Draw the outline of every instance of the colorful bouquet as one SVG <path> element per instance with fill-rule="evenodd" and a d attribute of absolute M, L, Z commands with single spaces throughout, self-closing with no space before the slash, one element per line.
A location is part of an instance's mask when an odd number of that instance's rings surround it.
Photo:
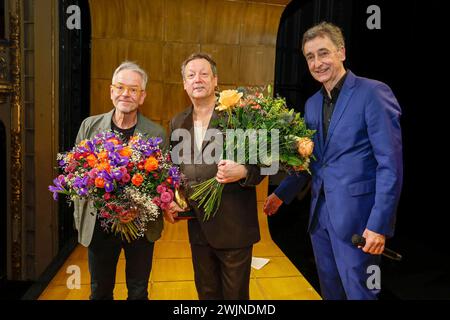
<path fill-rule="evenodd" d="M 148 222 L 156 220 L 161 213 L 160 209 L 166 209 L 174 197 L 174 190 L 180 185 L 180 173 L 178 168 L 171 164 L 170 153 L 163 153 L 159 146 L 162 141 L 160 137 L 148 138 L 139 133 L 132 136 L 126 144 L 118 133 L 108 131 L 97 134 L 93 139 L 82 141 L 69 152 L 58 154 L 57 160 L 62 173 L 53 181 L 54 185 L 48 186 L 56 201 L 59 193 L 66 195 L 69 202 L 78 199 L 84 199 L 92 201 L 98 213 L 97 217 L 101 220 L 102 227 L 107 231 L 118 233 L 129 242 L 142 236 L 146 230 Z"/>
<path fill-rule="evenodd" d="M 225 138 L 233 135 L 233 139 L 224 139 L 223 158 L 233 160 L 242 164 L 255 164 L 262 168 L 271 166 L 275 162 L 279 163 L 282 170 L 289 171 L 309 171 L 309 165 L 314 146 L 312 139 L 315 131 L 309 130 L 300 114 L 292 109 L 288 109 L 285 99 L 280 97 L 273 98 L 270 85 L 265 96 L 260 88 L 252 88 L 222 91 L 218 99 L 218 105 L 215 109 L 219 111 L 219 116 L 215 124 Z M 192 187 L 190 199 L 198 202 L 199 206 L 205 210 L 204 220 L 206 221 L 217 212 L 220 202 L 222 192 L 224 185 L 218 182 L 215 177 Z M 234 139 L 236 131 L 245 134 L 250 131 L 260 136 L 254 141 L 251 134 L 243 139 Z M 234 157 L 239 154 L 243 155 L 237 161 Z M 276 145 L 268 151 L 266 147 Z M 262 140 L 260 132 L 265 132 Z M 262 153 L 265 157 L 259 157 Z"/>

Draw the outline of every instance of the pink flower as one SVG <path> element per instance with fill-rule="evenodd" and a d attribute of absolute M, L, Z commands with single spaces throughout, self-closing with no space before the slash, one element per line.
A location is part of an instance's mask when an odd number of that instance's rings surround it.
<path fill-rule="evenodd" d="M 171 203 L 161 203 L 160 208 L 161 206 L 161 209 L 165 210 L 169 208 L 169 204 Z"/>
<path fill-rule="evenodd" d="M 125 173 L 122 178 L 121 180 L 124 184 L 125 183 L 129 182 L 131 178 L 129 174 L 127 173 Z"/>
<path fill-rule="evenodd" d="M 94 168 L 91 170 L 90 170 L 88 174 L 91 179 L 95 179 L 98 173 L 98 169 Z"/>
<path fill-rule="evenodd" d="M 153 203 L 159 207 L 160 205 L 161 207 L 161 199 L 158 197 L 154 197 L 152 200 Z"/>
<path fill-rule="evenodd" d="M 163 185 L 161 184 L 157 186 L 156 191 L 160 194 L 164 193 L 165 191 L 166 193 L 167 188 Z"/>
<path fill-rule="evenodd" d="M 127 167 L 120 167 L 119 171 L 120 169 L 120 171 L 123 175 L 128 173 L 127 169 L 125 168 Z"/>
<path fill-rule="evenodd" d="M 87 186 L 93 186 L 95 183 L 95 179 L 90 179 L 92 178 L 88 179 L 87 184 Z"/>
<path fill-rule="evenodd" d="M 102 218 L 106 218 L 107 219 L 111 218 L 111 215 L 106 211 L 102 210 L 100 213 L 100 215 Z"/>
<path fill-rule="evenodd" d="M 76 167 L 76 163 L 71 163 L 70 165 L 65 168 L 65 172 L 73 173 L 71 172 L 75 171 Z"/>
<path fill-rule="evenodd" d="M 109 193 L 105 193 L 103 197 L 105 200 L 109 200 L 111 198 L 111 194 Z"/>
<path fill-rule="evenodd" d="M 161 201 L 164 203 L 168 203 L 172 202 L 173 198 L 173 195 L 171 193 L 167 192 L 163 192 L 161 195 Z"/>

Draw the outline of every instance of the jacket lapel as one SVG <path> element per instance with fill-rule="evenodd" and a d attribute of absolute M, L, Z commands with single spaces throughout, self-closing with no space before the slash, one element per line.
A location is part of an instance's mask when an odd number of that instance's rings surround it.
<path fill-rule="evenodd" d="M 218 115 L 215 110 L 214 110 L 211 116 L 211 118 L 208 125 L 207 131 L 211 129 L 215 128 L 215 126 L 212 126 L 212 122 L 219 117 L 218 116 Z M 208 142 L 208 140 L 203 140 L 202 147 L 202 153 L 207 145 L 211 143 L 215 140 L 215 138 L 211 138 Z"/>
<path fill-rule="evenodd" d="M 101 132 L 108 130 L 111 130 L 111 124 L 113 113 L 114 115 L 115 108 L 112 109 L 112 110 L 105 114 L 105 115 L 102 119 L 98 128 L 98 131 Z"/>
<path fill-rule="evenodd" d="M 192 157 L 194 154 L 195 142 L 193 120 L 193 106 L 191 106 L 191 107 L 187 109 L 184 115 L 184 118 L 181 123 L 180 128 L 184 129 L 188 131 L 189 131 L 190 137 L 190 150 Z"/>
<path fill-rule="evenodd" d="M 319 125 L 316 132 L 317 138 L 319 142 L 320 152 L 321 155 L 323 153 L 325 141 L 323 129 L 323 118 L 322 114 L 323 104 L 323 97 L 321 93 L 319 93 L 318 98 L 317 106 L 316 110 L 317 114 L 316 114 L 318 121 Z"/>
<path fill-rule="evenodd" d="M 346 78 L 336 104 L 335 109 L 332 116 L 330 125 L 324 146 L 323 152 L 325 152 L 330 140 L 337 125 L 347 107 L 354 90 L 354 86 L 355 78 L 353 74 L 348 69 L 348 74 Z M 321 120 L 321 129 L 323 128 L 322 123 L 323 120 Z M 322 108 L 319 109 L 322 111 Z M 319 117 L 322 119 L 322 116 Z"/>
<path fill-rule="evenodd" d="M 148 128 L 145 128 L 144 124 L 142 120 L 143 115 L 138 110 L 137 117 L 137 121 L 135 131 L 137 134 L 138 132 L 143 134 L 146 133 Z"/>

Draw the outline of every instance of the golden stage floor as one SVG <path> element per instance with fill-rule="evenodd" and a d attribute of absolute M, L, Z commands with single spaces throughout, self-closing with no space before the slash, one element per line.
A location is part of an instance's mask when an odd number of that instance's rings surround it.
<path fill-rule="evenodd" d="M 195 287 L 187 229 L 186 221 L 181 221 L 175 225 L 165 224 L 162 238 L 155 243 L 153 266 L 149 283 L 149 298 L 155 300 L 194 300 L 198 299 Z M 268 228 L 267 219 L 262 210 L 263 201 L 259 195 L 258 200 L 259 220 L 261 231 L 261 241 L 254 246 L 253 257 L 267 258 L 271 261 L 260 270 L 252 269 L 250 283 L 250 299 L 255 300 L 319 300 L 320 296 L 272 240 Z M 87 249 L 80 244 L 74 251 L 38 299 L 43 300 L 84 300 L 89 298 L 90 290 L 90 279 L 87 261 Z M 126 299 L 127 293 L 124 268 L 125 260 L 122 252 L 118 264 L 114 297 L 119 300 Z M 71 274 L 67 273 L 67 268 L 72 265 L 79 266 L 81 273 L 81 284 L 80 289 L 69 289 L 66 283 Z"/>

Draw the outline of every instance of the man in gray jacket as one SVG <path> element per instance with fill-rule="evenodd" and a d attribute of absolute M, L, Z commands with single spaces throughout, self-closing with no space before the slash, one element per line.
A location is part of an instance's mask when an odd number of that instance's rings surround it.
<path fill-rule="evenodd" d="M 78 241 L 84 246 L 88 247 L 88 261 L 91 278 L 91 294 L 90 299 L 94 300 L 101 299 L 113 299 L 113 291 L 115 284 L 116 268 L 121 249 L 124 249 L 126 261 L 126 281 L 128 292 L 128 299 L 148 299 L 148 293 L 147 288 L 152 265 L 152 260 L 154 241 L 160 238 L 163 227 L 162 215 L 155 221 L 150 222 L 144 237 L 135 240 L 129 243 L 118 235 L 106 232 L 101 228 L 96 210 L 91 202 L 83 200 L 76 200 L 75 205 L 74 216 L 75 226 L 78 231 Z M 138 111 L 139 106 L 143 104 L 146 96 L 145 90 L 148 77 L 145 71 L 136 64 L 131 62 L 124 62 L 114 71 L 110 94 L 114 109 L 107 113 L 89 117 L 82 122 L 76 140 L 76 144 L 85 139 L 91 139 L 98 133 L 112 129 L 122 133 L 126 141 L 134 134 L 139 132 L 150 137 L 163 137 L 163 144 L 167 143 L 165 131 L 162 127 L 146 118 Z"/>

